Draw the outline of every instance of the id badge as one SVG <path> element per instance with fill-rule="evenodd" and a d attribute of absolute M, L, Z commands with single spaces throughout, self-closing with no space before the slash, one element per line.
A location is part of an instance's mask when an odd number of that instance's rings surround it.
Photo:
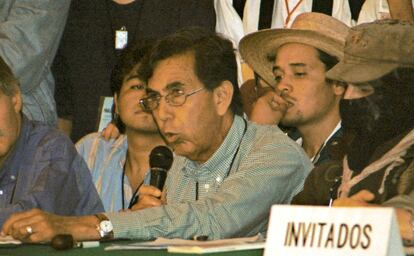
<path fill-rule="evenodd" d="M 116 30 L 115 33 L 115 49 L 119 50 L 123 49 L 127 46 L 128 38 L 128 32 L 125 27 L 123 27 L 119 30 Z"/>

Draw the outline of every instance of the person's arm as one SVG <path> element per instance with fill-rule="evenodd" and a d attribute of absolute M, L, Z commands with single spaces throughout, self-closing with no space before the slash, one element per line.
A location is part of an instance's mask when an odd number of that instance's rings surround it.
<path fill-rule="evenodd" d="M 186 239 L 198 235 L 206 235 L 211 239 L 253 235 L 266 229 L 269 212 L 271 205 L 289 203 L 292 197 L 302 189 L 304 179 L 312 165 L 297 145 L 293 145 L 292 141 L 282 133 L 277 136 L 257 139 L 258 143 L 253 145 L 249 154 L 245 155 L 240 163 L 238 171 L 224 180 L 218 191 L 198 201 L 186 202 L 172 202 L 167 199 L 167 205 L 134 212 L 119 213 L 106 213 L 114 226 L 114 238 L 129 237 L 140 239 L 152 239 L 156 237 L 180 237 Z M 271 130 L 276 127 L 268 127 L 267 133 L 274 135 Z M 172 188 L 168 187 L 170 194 Z"/>
<path fill-rule="evenodd" d="M 391 18 L 395 19 L 411 21 L 414 22 L 414 14 L 412 0 L 387 0 L 388 2 Z"/>
<path fill-rule="evenodd" d="M 97 230 L 97 226 L 99 222 L 98 218 L 94 215 L 78 217 L 65 217 L 52 214 L 36 209 L 32 209 L 32 210 L 25 212 L 13 214 L 2 227 L 2 235 L 9 235 L 24 242 L 48 242 L 55 236 L 59 234 L 72 234 L 75 241 L 95 240 L 99 240 L 100 236 Z M 31 235 L 28 231 L 29 226 L 32 231 Z"/>
<path fill-rule="evenodd" d="M 191 238 L 195 235 L 206 235 L 212 239 L 253 235 L 266 229 L 271 204 L 288 204 L 292 197 L 302 189 L 304 179 L 312 165 L 306 156 L 295 143 L 279 131 L 276 136 L 271 130 L 276 128 L 269 127 L 263 133 L 270 135 L 255 139 L 259 142 L 248 148 L 248 152 L 244 155 L 237 172 L 228 177 L 217 191 L 198 201 L 184 202 L 170 202 L 166 205 L 132 212 L 106 213 L 113 225 L 115 238 L 151 239 L 157 237 L 172 237 Z M 61 223 L 68 229 L 71 219 L 60 217 L 56 219 L 46 220 L 37 224 L 46 229 L 42 232 L 42 237 L 31 237 L 31 242 L 48 241 L 60 231 L 57 223 Z M 24 234 L 19 234 L 15 227 L 23 227 L 22 220 L 15 219 L 24 219 L 20 214 L 8 220 L 3 231 L 7 234 L 11 234 L 20 240 Z M 70 231 L 74 238 L 80 240 L 85 239 L 79 230 L 87 228 L 87 224 Z M 86 219 L 80 218 L 78 223 L 71 226 L 79 225 Z M 93 227 L 90 227 L 85 233 L 92 232 Z"/>
<path fill-rule="evenodd" d="M 44 76 L 46 71 L 50 66 L 54 56 L 66 19 L 67 12 L 70 4 L 70 0 L 35 0 L 22 0 L 8 1 L 2 6 L 9 7 L 8 15 L 0 23 L 0 54 L 8 64 L 19 79 L 21 84 L 21 89 L 24 94 L 39 85 Z"/>
<path fill-rule="evenodd" d="M 34 208 L 39 208 L 46 211 L 66 215 L 81 215 L 95 213 L 103 211 L 103 207 L 92 181 L 89 171 L 85 163 L 67 137 L 59 134 L 48 133 L 38 144 L 34 145 L 29 142 L 26 147 L 37 147 L 33 155 L 27 155 L 21 156 L 28 158 L 23 166 L 20 167 L 22 172 L 27 170 L 27 173 L 21 173 L 18 177 L 11 204 L 0 209 L 0 227 L 12 213 L 23 211 Z"/>
<path fill-rule="evenodd" d="M 13 204 L 8 207 L 2 208 L 0 210 L 0 226 L 4 224 L 7 219 L 13 214 L 15 213 L 24 211 L 28 209 L 34 208 L 36 205 L 36 203 L 32 201 L 27 202 L 26 200 L 25 205 L 17 204 Z M 25 208 L 26 206 L 31 207 L 26 209 Z"/>

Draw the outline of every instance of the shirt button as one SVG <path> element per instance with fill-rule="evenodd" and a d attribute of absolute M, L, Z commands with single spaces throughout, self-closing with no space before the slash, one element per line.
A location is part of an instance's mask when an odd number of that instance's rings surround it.
<path fill-rule="evenodd" d="M 222 179 L 221 177 L 217 177 L 216 180 L 217 183 L 219 183 L 223 180 Z"/>
<path fill-rule="evenodd" d="M 0 190 L 0 195 L 3 195 L 3 190 Z"/>
<path fill-rule="evenodd" d="M 209 184 L 205 184 L 204 187 L 205 189 L 209 189 L 210 185 Z"/>
<path fill-rule="evenodd" d="M 13 175 L 11 175 L 10 178 L 11 180 L 15 180 L 17 178 Z"/>

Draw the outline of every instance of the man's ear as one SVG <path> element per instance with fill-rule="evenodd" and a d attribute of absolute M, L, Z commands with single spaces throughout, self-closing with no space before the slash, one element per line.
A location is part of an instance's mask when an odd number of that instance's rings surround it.
<path fill-rule="evenodd" d="M 18 91 L 13 94 L 15 95 L 12 95 L 12 99 L 13 107 L 16 113 L 20 113 L 22 110 L 22 99 L 20 90 L 16 90 Z"/>
<path fill-rule="evenodd" d="M 333 87 L 334 94 L 337 96 L 341 96 L 342 97 L 345 93 L 347 86 L 348 85 L 344 82 L 336 81 L 334 81 L 332 85 Z"/>
<path fill-rule="evenodd" d="M 233 86 L 231 82 L 226 80 L 227 81 L 222 81 L 220 85 L 214 89 L 213 94 L 214 92 L 214 99 L 216 107 L 217 113 L 222 116 L 223 115 L 227 112 L 230 107 L 231 104 L 234 91 Z"/>

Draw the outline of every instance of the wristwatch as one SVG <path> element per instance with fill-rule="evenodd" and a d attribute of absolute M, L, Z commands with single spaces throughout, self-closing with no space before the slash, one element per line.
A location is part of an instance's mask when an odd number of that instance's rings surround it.
<path fill-rule="evenodd" d="M 102 214 L 103 213 L 100 213 L 93 215 L 98 218 L 99 222 L 99 223 L 97 226 L 97 230 L 99 233 L 102 240 L 112 239 L 114 236 L 113 230 L 113 226 L 111 222 L 106 215 Z"/>

